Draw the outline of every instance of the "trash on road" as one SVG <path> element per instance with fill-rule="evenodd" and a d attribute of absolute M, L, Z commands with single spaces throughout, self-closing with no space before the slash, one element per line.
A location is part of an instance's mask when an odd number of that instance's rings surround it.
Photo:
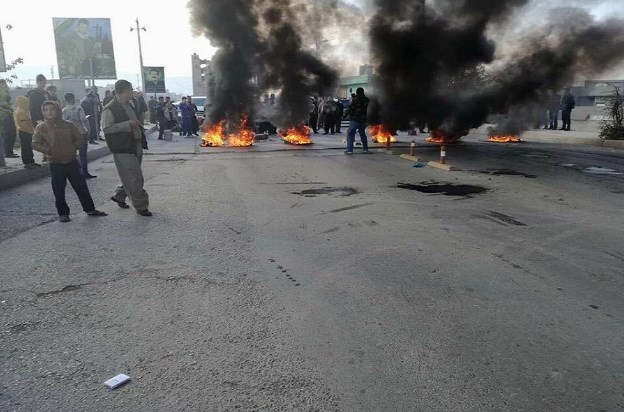
<path fill-rule="evenodd" d="M 111 389 L 115 389 L 123 385 L 131 380 L 132 379 L 128 376 L 124 374 L 120 374 L 104 382 L 104 385 Z"/>

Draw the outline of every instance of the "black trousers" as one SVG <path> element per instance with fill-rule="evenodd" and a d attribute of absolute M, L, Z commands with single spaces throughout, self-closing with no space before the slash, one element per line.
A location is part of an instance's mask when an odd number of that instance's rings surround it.
<path fill-rule="evenodd" d="M 8 114 L 5 119 L 4 124 L 3 139 L 4 137 L 4 146 L 3 148 L 5 156 L 10 156 L 14 154 L 14 148 L 16 137 L 16 129 L 12 114 Z"/>
<path fill-rule="evenodd" d="M 23 131 L 19 131 L 19 136 L 21 148 L 21 155 L 22 161 L 24 165 L 33 164 L 34 162 L 34 154 L 32 148 L 32 135 L 28 133 Z"/>
<path fill-rule="evenodd" d="M 73 160 L 72 162 L 64 164 L 51 163 L 50 166 L 52 189 L 54 194 L 57 211 L 59 215 L 69 215 L 70 211 L 65 199 L 65 192 L 67 181 L 68 180 L 76 193 L 85 212 L 95 210 L 95 206 L 89 191 L 84 175 L 82 174 L 80 166 L 77 160 Z"/>
<path fill-rule="evenodd" d="M 570 130 L 571 124 L 571 109 L 567 109 L 569 110 L 562 110 L 562 128 L 566 130 Z"/>
<path fill-rule="evenodd" d="M 559 110 L 550 110 L 549 113 L 550 128 L 555 129 L 558 127 L 558 114 Z"/>
<path fill-rule="evenodd" d="M 309 127 L 312 128 L 313 132 L 316 134 L 318 131 L 318 125 L 317 127 L 318 119 L 318 115 L 316 114 L 311 114 L 309 117 Z"/>

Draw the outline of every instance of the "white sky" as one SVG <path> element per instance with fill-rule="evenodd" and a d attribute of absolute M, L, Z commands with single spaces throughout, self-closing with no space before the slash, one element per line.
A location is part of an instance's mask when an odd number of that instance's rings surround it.
<path fill-rule="evenodd" d="M 118 78 L 125 78 L 135 84 L 139 73 L 138 46 L 136 32 L 130 32 L 129 28 L 135 25 L 135 18 L 139 17 L 141 25 L 147 27 L 147 32 L 141 32 L 144 62 L 145 66 L 165 66 L 168 88 L 174 92 L 180 91 L 191 92 L 176 86 L 173 77 L 191 77 L 191 54 L 197 53 L 204 58 L 210 58 L 214 52 L 207 39 L 194 37 L 191 32 L 189 21 L 190 13 L 185 0 L 27 0 L 22 2 L 11 0 L 2 0 L 3 5 L 0 18 L 7 62 L 22 56 L 25 62 L 15 72 L 21 80 L 33 79 L 40 72 L 50 77 L 50 66 L 54 66 L 55 78 L 58 76 L 52 21 L 52 17 L 111 18 L 116 65 Z M 601 17 L 610 16 L 621 17 L 624 12 L 624 0 L 565 0 L 576 5 L 584 5 Z M 563 0 L 543 0 L 541 4 L 560 5 Z M 344 0 L 351 3 L 361 4 L 364 0 Z M 4 27 L 9 24 L 14 27 L 9 31 Z M 103 86 L 110 81 L 99 81 Z"/>
<path fill-rule="evenodd" d="M 195 37 L 191 34 L 189 22 L 189 12 L 186 0 L 108 0 L 104 1 L 58 0 L 29 0 L 22 3 L 9 0 L 2 0 L 3 4 L 0 19 L 7 63 L 18 57 L 24 57 L 24 63 L 15 72 L 21 80 L 33 79 L 39 72 L 50 78 L 50 66 L 54 65 L 55 77 L 58 77 L 58 71 L 52 21 L 52 17 L 110 18 L 114 45 L 117 74 L 118 78 L 125 78 L 135 84 L 139 73 L 139 57 L 136 31 L 130 32 L 130 27 L 136 25 L 135 20 L 138 16 L 141 26 L 146 26 L 147 32 L 141 31 L 144 66 L 165 66 L 166 77 L 191 77 L 191 54 L 197 53 L 204 58 L 210 58 L 214 52 L 207 39 Z M 175 92 L 174 84 L 167 84 L 168 88 Z M 9 31 L 4 27 L 8 24 L 14 27 Z M 110 81 L 98 81 L 98 84 L 106 84 Z M 12 5 L 5 5 L 4 1 L 11 1 Z"/>

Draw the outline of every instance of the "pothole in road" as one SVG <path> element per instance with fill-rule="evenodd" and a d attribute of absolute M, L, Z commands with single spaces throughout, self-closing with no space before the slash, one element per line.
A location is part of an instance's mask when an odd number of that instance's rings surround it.
<path fill-rule="evenodd" d="M 319 195 L 328 195 L 336 197 L 347 197 L 359 193 L 359 192 L 356 188 L 348 187 L 323 187 L 325 188 L 313 189 L 309 189 L 303 190 L 299 192 L 290 192 L 294 194 L 307 197 L 315 197 Z"/>
<path fill-rule="evenodd" d="M 508 169 L 487 169 L 483 170 L 478 170 L 479 173 L 492 175 L 499 176 L 522 176 L 526 178 L 535 178 L 538 176 L 514 170 Z"/>
<path fill-rule="evenodd" d="M 445 183 L 426 183 L 417 185 L 406 183 L 400 183 L 396 186 L 399 188 L 418 191 L 423 193 L 432 194 L 441 194 L 447 196 L 468 196 L 474 194 L 478 194 L 486 192 L 488 189 L 480 186 L 468 185 L 460 185 Z"/>

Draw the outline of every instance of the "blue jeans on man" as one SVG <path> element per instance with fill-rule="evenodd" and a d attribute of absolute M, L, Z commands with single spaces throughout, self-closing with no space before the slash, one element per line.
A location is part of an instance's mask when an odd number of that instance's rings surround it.
<path fill-rule="evenodd" d="M 368 146 L 366 132 L 366 124 L 361 122 L 350 121 L 349 126 L 347 137 L 347 152 L 352 153 L 355 139 L 356 132 L 360 132 L 359 133 L 363 148 L 363 150 L 368 150 Z"/>
<path fill-rule="evenodd" d="M 182 119 L 182 135 L 185 136 L 191 136 L 192 134 L 192 130 L 191 126 L 192 122 L 190 116 L 183 116 Z"/>

